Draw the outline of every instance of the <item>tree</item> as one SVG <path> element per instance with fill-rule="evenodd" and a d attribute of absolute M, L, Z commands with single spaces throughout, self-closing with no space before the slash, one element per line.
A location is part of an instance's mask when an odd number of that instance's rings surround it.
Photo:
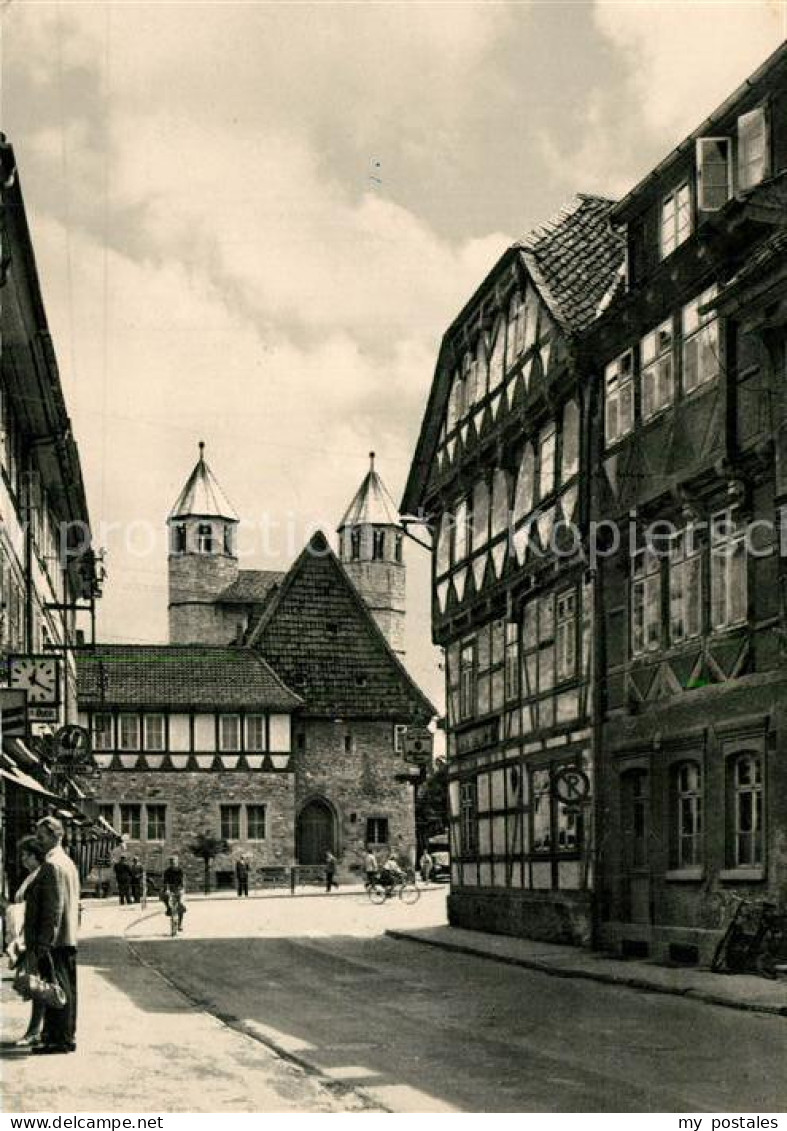
<path fill-rule="evenodd" d="M 210 865 L 215 858 L 221 855 L 229 853 L 230 849 L 228 842 L 223 838 L 217 837 L 206 830 L 197 835 L 196 840 L 189 847 L 189 851 L 204 862 L 204 889 L 206 896 L 210 891 Z"/>

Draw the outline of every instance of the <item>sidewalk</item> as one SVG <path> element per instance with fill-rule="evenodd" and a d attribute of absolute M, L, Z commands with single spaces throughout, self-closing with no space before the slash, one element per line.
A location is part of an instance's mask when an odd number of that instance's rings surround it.
<path fill-rule="evenodd" d="M 37 1056 L 11 1047 L 26 1027 L 31 1007 L 12 992 L 10 972 L 4 968 L 1 992 L 3 1024 L 3 1107 L 6 1112 L 49 1112 L 66 1114 L 84 1112 L 348 1112 L 370 1110 L 359 1097 L 342 1086 L 330 1089 L 296 1065 L 281 1059 L 262 1043 L 199 1009 L 153 970 L 136 959 L 121 938 L 90 938 L 80 948 L 78 1049 L 73 1055 Z"/>
<path fill-rule="evenodd" d="M 625 960 L 569 946 L 498 935 L 445 926 L 438 926 L 413 930 L 391 929 L 385 933 L 389 936 L 460 953 L 473 955 L 566 978 L 581 978 L 653 992 L 677 995 L 735 1009 L 787 1016 L 787 978 L 772 981 L 753 975 L 718 975 L 702 969 L 661 966 L 642 961 Z"/>

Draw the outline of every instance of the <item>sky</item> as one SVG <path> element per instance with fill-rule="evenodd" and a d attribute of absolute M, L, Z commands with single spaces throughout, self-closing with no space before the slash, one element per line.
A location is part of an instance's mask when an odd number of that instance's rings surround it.
<path fill-rule="evenodd" d="M 673 148 L 787 36 L 786 0 L 539 3 L 445 2 L 88 3 L 6 0 L 1 5 L 0 122 L 16 153 L 47 312 L 80 451 L 97 542 L 107 548 L 108 579 L 99 609 L 99 637 L 112 641 L 166 640 L 166 517 L 205 441 L 208 462 L 246 525 L 244 568 L 286 568 L 316 526 L 332 533 L 376 451 L 378 469 L 397 502 L 409 469 L 442 333 L 504 249 L 580 191 L 619 197 Z M 443 680 L 429 630 L 429 555 L 408 543 L 408 661 L 412 672 L 439 706 Z"/>

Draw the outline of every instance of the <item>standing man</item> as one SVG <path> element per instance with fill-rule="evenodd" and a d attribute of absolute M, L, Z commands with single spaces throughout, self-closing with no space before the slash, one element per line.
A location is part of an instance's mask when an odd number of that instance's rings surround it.
<path fill-rule="evenodd" d="M 378 875 L 378 862 L 371 845 L 369 845 L 365 856 L 364 867 L 366 879 L 365 886 L 368 890 L 376 882 Z"/>
<path fill-rule="evenodd" d="M 326 892 L 330 892 L 334 886 L 338 888 L 335 878 L 337 862 L 335 857 L 332 852 L 326 850 L 325 857 L 325 874 Z"/>
<path fill-rule="evenodd" d="M 419 865 L 423 883 L 428 885 L 433 868 L 433 860 L 427 848 L 425 848 L 420 858 Z"/>
<path fill-rule="evenodd" d="M 244 854 L 237 859 L 235 867 L 237 888 L 238 897 L 244 896 L 248 897 L 249 893 L 248 885 L 249 879 L 249 871 L 250 871 L 248 859 Z"/>
<path fill-rule="evenodd" d="M 131 883 L 132 875 L 130 866 L 127 858 L 125 854 L 121 854 L 114 867 L 115 874 L 117 885 L 120 905 L 131 904 Z"/>
<path fill-rule="evenodd" d="M 131 897 L 134 903 L 140 903 L 141 899 L 143 882 L 144 869 L 139 857 L 133 856 L 129 866 Z"/>
<path fill-rule="evenodd" d="M 45 855 L 36 884 L 31 887 L 26 909 L 25 940 L 41 975 L 55 980 L 66 994 L 66 1005 L 59 1009 L 45 1006 L 42 1039 L 42 1044 L 32 1049 L 34 1053 L 68 1053 L 76 1050 L 77 984 L 77 936 L 80 889 L 79 876 L 75 865 L 62 848 L 63 826 L 55 817 L 47 816 L 36 824 L 36 837 Z"/>

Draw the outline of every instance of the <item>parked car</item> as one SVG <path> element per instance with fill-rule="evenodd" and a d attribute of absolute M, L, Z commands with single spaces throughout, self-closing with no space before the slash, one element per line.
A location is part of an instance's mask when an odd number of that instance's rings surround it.
<path fill-rule="evenodd" d="M 431 852 L 433 863 L 431 878 L 434 882 L 450 882 L 450 855 L 448 851 L 438 850 Z"/>

